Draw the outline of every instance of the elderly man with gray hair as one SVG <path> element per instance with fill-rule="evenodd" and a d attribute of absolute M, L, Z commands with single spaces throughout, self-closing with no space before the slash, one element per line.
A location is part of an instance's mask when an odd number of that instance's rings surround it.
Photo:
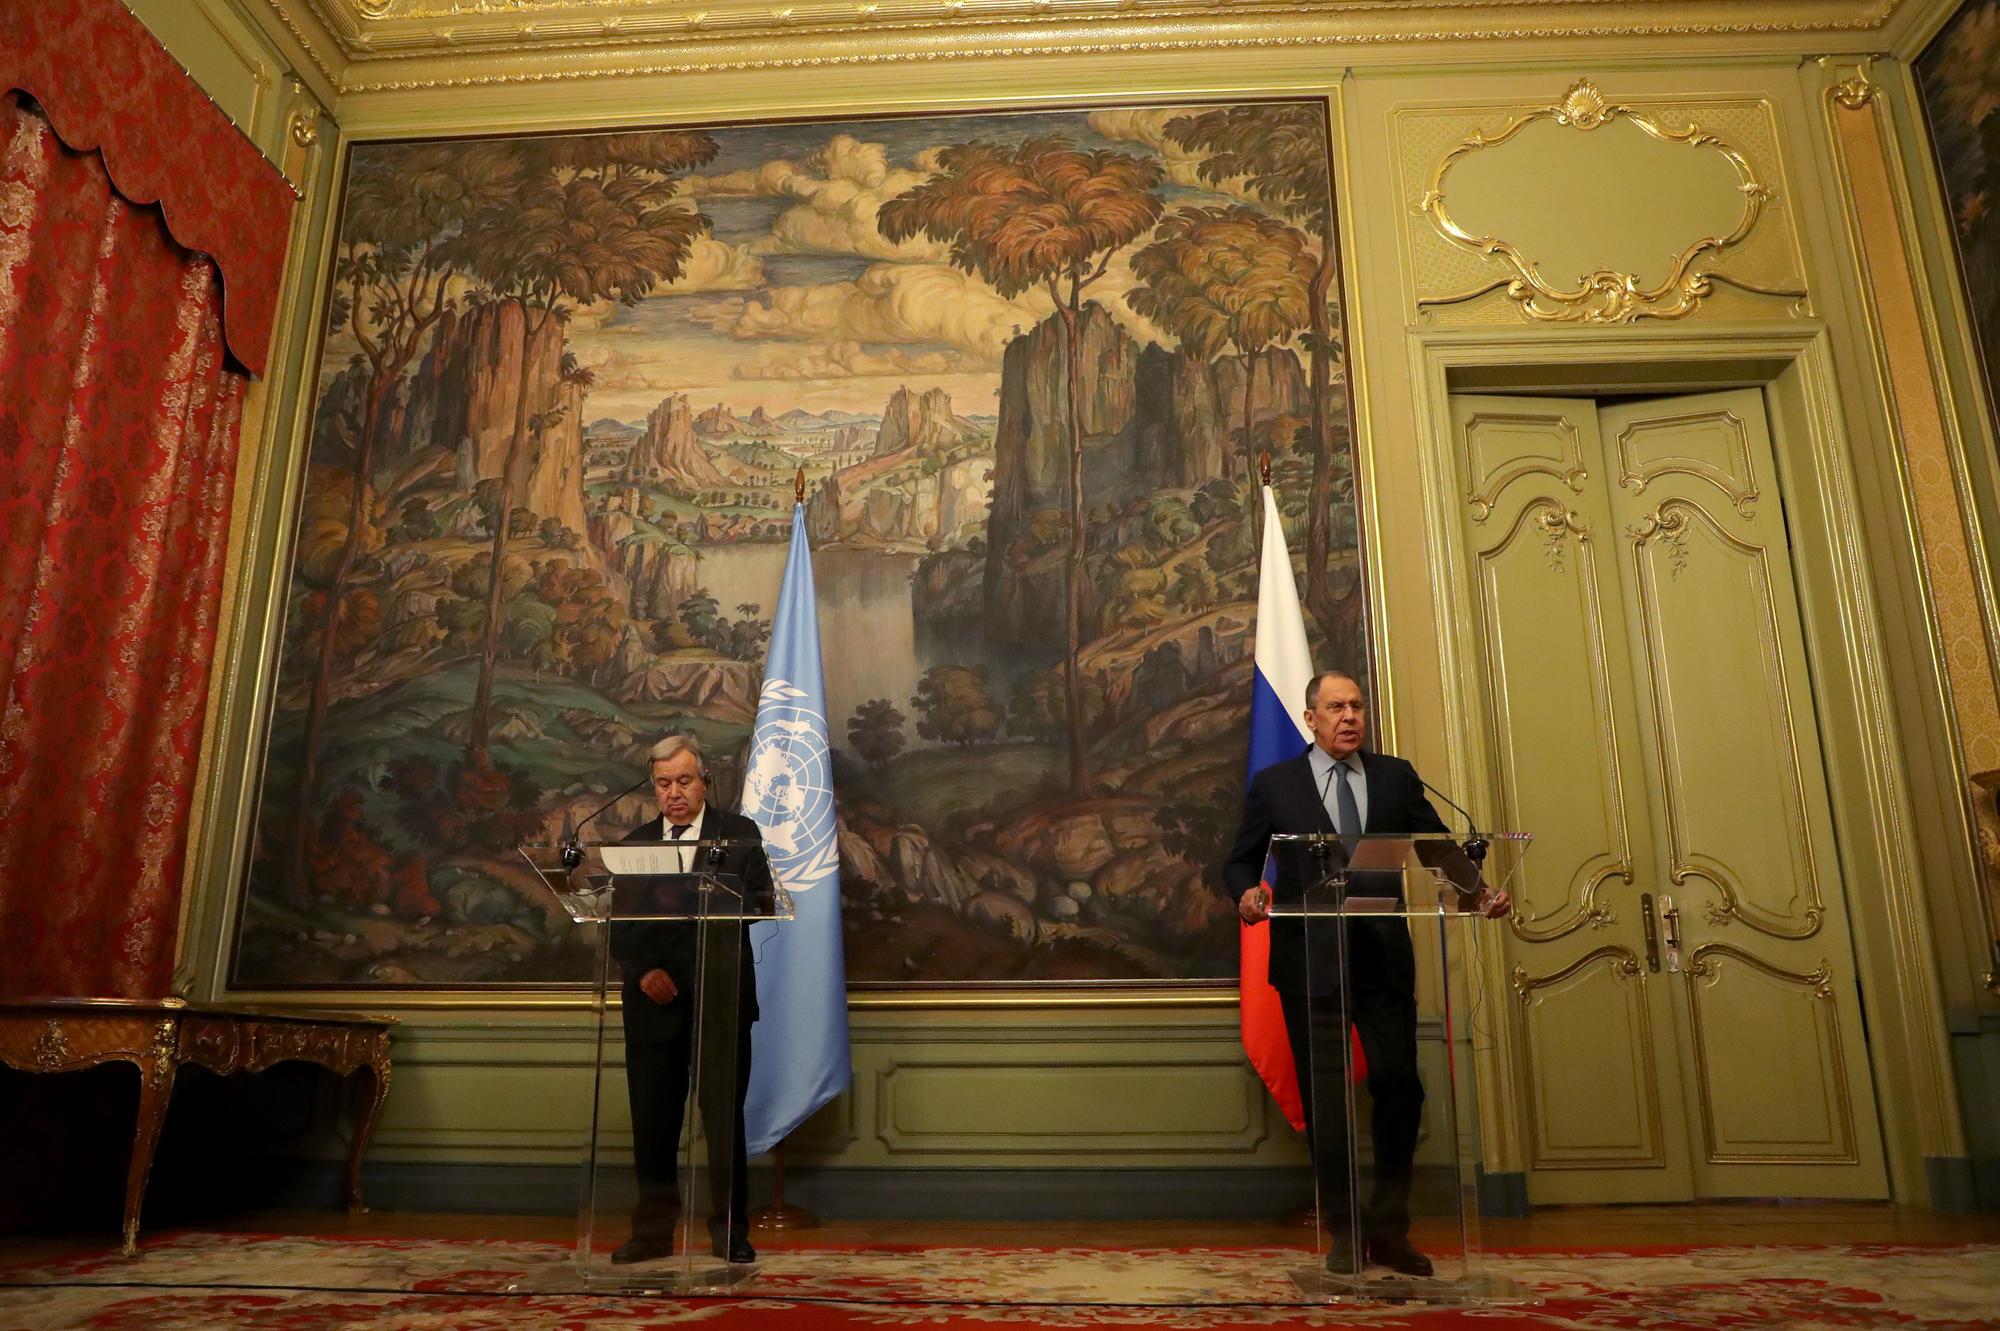
<path fill-rule="evenodd" d="M 715 1255 L 737 1264 L 757 1258 L 749 1241 L 744 1111 L 751 1061 L 750 1027 L 759 1014 L 747 925 L 739 925 L 740 971 L 735 1030 L 718 1029 L 729 1023 L 697 1020 L 695 989 L 703 926 L 689 923 L 633 922 L 612 925 L 611 950 L 620 967 L 628 1085 L 639 1190 L 630 1237 L 611 1256 L 619 1264 L 649 1261 L 672 1254 L 681 1208 L 676 1161 L 699 1028 L 711 1060 L 734 1039 L 735 1078 L 703 1078 L 700 1107 L 710 1148 L 711 1202 L 710 1235 Z M 751 899 L 770 896 L 772 881 L 759 830 L 751 819 L 708 805 L 708 771 L 699 740 L 677 733 L 655 744 L 649 756 L 652 787 L 660 813 L 623 839 L 628 843 L 673 843 L 723 839 L 748 843 L 703 852 L 678 851 L 681 871 L 702 870 L 739 879 Z M 715 1129 L 722 1121 L 734 1125 L 727 1135 Z"/>

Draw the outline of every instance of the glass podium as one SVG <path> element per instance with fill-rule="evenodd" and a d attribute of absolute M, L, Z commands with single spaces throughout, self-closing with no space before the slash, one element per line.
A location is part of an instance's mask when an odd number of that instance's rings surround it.
<path fill-rule="evenodd" d="M 1406 1301 L 1452 1305 L 1527 1301 L 1521 1285 L 1486 1271 L 1481 1250 L 1477 1185 L 1480 1151 L 1473 1041 L 1494 1039 L 1502 1017 L 1481 1014 L 1476 1000 L 1484 950 L 1501 945 L 1488 931 L 1505 925 L 1479 912 L 1483 894 L 1507 889 L 1530 839 L 1526 834 L 1490 834 L 1466 839 L 1442 834 L 1282 835 L 1273 836 L 1272 970 L 1285 1002 L 1292 1043 L 1306 1109 L 1315 1187 L 1315 1261 L 1291 1272 L 1302 1295 L 1329 1301 Z"/>
<path fill-rule="evenodd" d="M 530 1093 L 549 1102 L 493 1106 L 492 1119 L 557 1120 L 582 1150 L 582 1188 L 572 1208 L 565 1168 L 554 1200 L 527 1186 L 502 1204 L 503 1228 L 484 1215 L 439 1215 L 437 1239 L 408 1248 L 374 1238 L 403 1233 L 395 1218 L 363 1233 L 276 1235 L 241 1246 L 236 1235 L 160 1235 L 132 1259 L 39 1257 L 10 1266 L 11 1283 L 263 1287 L 273 1271 L 307 1289 L 663 1295 L 700 1320 L 699 1301 L 829 1301 L 879 1310 L 858 1318 L 1008 1321 L 1007 1306 L 1077 1326 L 1105 1315 L 1059 1309 L 1123 1309 L 1113 1317 L 1263 1324 L 1301 1317 L 1271 1309 L 1318 1309 L 1336 1321 L 1423 1321 L 1422 1309 L 1534 1302 L 1520 1282 L 1571 1279 L 1515 1252 L 1486 1262 L 1475 1199 L 1481 1125 L 1472 1066 L 1505 1023 L 1497 982 L 1501 922 L 1459 907 L 1484 887 L 1510 886 L 1528 836 L 1486 836 L 1482 860 L 1453 838 L 1278 836 L 1271 973 L 1298 1012 L 1298 1066 L 1312 1105 L 1312 1170 L 1291 1141 L 1273 1134 L 1251 1187 L 1180 1182 L 1148 1161 L 1095 1167 L 1105 1143 L 1064 1155 L 1052 1169 L 1079 1169 L 1070 1218 L 1033 1196 L 1018 1206 L 969 1170 L 961 1194 L 882 1206 L 879 1175 L 846 1174 L 826 1186 L 830 1226 L 807 1241 L 771 1234 L 753 1263 L 727 1261 L 746 1216 L 733 1182 L 749 958 L 741 944 L 749 921 L 790 918 L 790 900 L 770 886 L 744 840 L 523 847 L 541 890 L 596 943 L 592 1012 L 572 1029 L 593 1054 L 534 1066 Z M 1215 1107 L 1233 1114 L 1243 1095 L 1263 1095 L 1238 1063 L 1235 1012 L 1216 1008 L 1186 1026 L 1106 1019 L 1085 1032 L 1132 1096 L 1185 1093 L 1184 1065 L 1161 1065 L 1145 1046 L 1122 1052 L 1112 1041 L 1184 1028 L 1217 1046 L 1200 1064 L 1235 1079 Z M 1153 1145 L 1124 1143 L 1116 1098 L 1061 1108 L 1135 1156 Z M 855 1088 L 878 1124 L 895 1128 L 878 1080 Z M 976 1083 L 931 1122 L 948 1128 L 990 1083 Z M 16 1025 L 18 1050 L 49 1042 L 46 1018 Z M 1318 1190 L 1316 1228 L 1279 1219 Z M 664 1003 L 645 989 L 655 968 L 675 985 Z M 1359 1311 L 1364 1302 L 1419 1305 L 1399 1312 Z M 1026 1102 L 1011 1121 L 1029 1121 L 1043 1106 Z M 987 1035 L 984 1018 L 957 1028 Z"/>
<path fill-rule="evenodd" d="M 758 840 L 714 838 L 673 842 L 526 845 L 520 851 L 572 920 L 595 929 L 595 1055 L 591 1122 L 585 1154 L 573 1268 L 522 1281 L 521 1287 L 669 1293 L 727 1290 L 756 1272 L 755 1265 L 728 1261 L 731 1242 L 748 1236 L 740 1120 L 742 1083 L 748 1076 L 749 1023 L 744 1018 L 756 995 L 746 932 L 754 921 L 791 919 L 790 896 L 772 884 Z"/>

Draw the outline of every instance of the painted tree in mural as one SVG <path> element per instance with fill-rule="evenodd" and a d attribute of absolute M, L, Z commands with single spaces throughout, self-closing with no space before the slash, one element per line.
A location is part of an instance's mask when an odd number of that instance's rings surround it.
<path fill-rule="evenodd" d="M 482 208 L 471 215 L 446 251 L 479 281 L 490 298 L 520 305 L 520 359 L 525 365 L 550 320 L 565 321 L 575 306 L 609 300 L 633 306 L 658 285 L 680 277 L 697 237 L 709 231 L 709 219 L 676 198 L 685 173 L 712 160 L 718 149 L 713 137 L 703 132 L 651 132 L 483 143 L 467 153 L 472 158 L 492 157 L 517 164 L 524 184 L 516 197 Z M 523 452 L 559 419 L 560 401 L 531 406 L 527 382 L 516 396 L 513 425 L 500 474 L 497 520 L 493 521 L 483 637 L 467 747 L 469 765 L 488 766 L 511 521 Z"/>
<path fill-rule="evenodd" d="M 1084 291 L 1104 275 L 1114 254 L 1155 227 L 1163 208 L 1155 191 L 1163 175 L 1158 161 L 1109 150 L 1082 151 L 1060 136 L 1032 138 L 1013 147 L 979 140 L 941 149 L 931 179 L 882 205 L 878 223 L 885 237 L 900 242 L 922 235 L 951 246 L 951 262 L 1011 298 L 1038 287 L 1047 291 L 1062 326 L 1069 475 L 1069 537 L 1066 567 L 1064 682 L 1068 723 L 1070 788 L 1084 794 L 1091 779 L 1079 655 L 1082 639 L 1086 544 L 1079 338 Z"/>
<path fill-rule="evenodd" d="M 450 310 L 460 261 L 446 241 L 470 217 L 505 204 L 521 186 L 523 162 L 498 155 L 468 155 L 451 145 L 385 146 L 357 158 L 345 207 L 341 248 L 333 282 L 339 297 L 330 307 L 329 334 L 347 329 L 361 349 L 365 373 L 340 550 L 324 589 L 324 620 L 308 702 L 285 880 L 285 895 L 296 905 L 310 896 L 305 871 L 308 827 L 318 793 L 319 759 L 329 701 L 329 688 L 343 636 L 337 626 L 360 608 L 350 605 L 349 585 L 374 523 L 374 471 L 384 406 L 401 375 L 424 346 L 434 325 Z"/>
<path fill-rule="evenodd" d="M 1129 292 L 1127 298 L 1134 309 L 1175 334 L 1187 352 L 1211 361 L 1225 344 L 1233 344 L 1246 361 L 1242 449 L 1246 468 L 1252 451 L 1257 360 L 1266 348 L 1290 340 L 1307 321 L 1308 290 L 1314 273 L 1305 236 L 1291 225 L 1253 209 L 1239 206 L 1227 208 L 1180 208 L 1162 220 L 1151 242 L 1133 257 L 1133 270 L 1149 284 Z"/>
<path fill-rule="evenodd" d="M 878 698 L 865 701 L 848 721 L 847 735 L 850 746 L 872 767 L 879 767 L 902 751 L 905 745 L 904 726 L 907 718 L 887 699 Z"/>
<path fill-rule="evenodd" d="M 1240 180 L 1260 199 L 1306 229 L 1317 243 L 1318 254 L 1307 296 L 1313 474 L 1311 501 L 1307 507 L 1306 606 L 1331 639 L 1342 642 L 1350 613 L 1361 594 L 1359 580 L 1345 601 L 1336 599 L 1328 580 L 1330 542 L 1328 520 L 1332 505 L 1332 476 L 1336 450 L 1329 413 L 1334 365 L 1342 346 L 1333 307 L 1338 266 L 1335 211 L 1331 186 L 1326 119 L 1319 104 L 1302 102 L 1228 106 L 1169 120 L 1165 134 L 1182 148 L 1206 153 L 1197 170 L 1201 178 L 1215 185 Z"/>

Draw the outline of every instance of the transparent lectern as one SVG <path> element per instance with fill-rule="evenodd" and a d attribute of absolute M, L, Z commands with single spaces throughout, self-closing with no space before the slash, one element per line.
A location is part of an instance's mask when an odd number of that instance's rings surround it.
<path fill-rule="evenodd" d="M 1271 974 L 1287 1004 L 1287 1022 L 1305 1012 L 1307 1056 L 1299 1070 L 1315 1173 L 1316 1261 L 1292 1276 L 1306 1296 L 1334 1301 L 1386 1299 L 1457 1305 L 1527 1301 L 1523 1287 L 1485 1271 L 1480 1247 L 1476 1168 L 1480 1158 L 1473 1048 L 1499 1030 L 1499 1014 L 1481 1014 L 1477 1001 L 1482 949 L 1500 944 L 1488 932 L 1503 925 L 1474 908 L 1480 891 L 1506 889 L 1530 838 L 1524 834 L 1494 834 L 1462 839 L 1443 834 L 1279 835 L 1271 839 L 1277 875 L 1272 897 Z M 1411 1249 L 1434 1269 L 1412 1272 Z"/>
<path fill-rule="evenodd" d="M 591 1121 L 582 1179 L 574 1273 L 586 1289 L 685 1292 L 728 1287 L 755 1269 L 727 1261 L 730 1236 L 747 1233 L 739 1172 L 738 1077 L 747 1077 L 748 1026 L 742 1007 L 755 996 L 746 933 L 751 922 L 792 918 L 791 899 L 763 873 L 745 873 L 764 853 L 756 839 L 708 839 L 683 841 L 522 846 L 520 850 L 574 922 L 595 928 L 595 1057 Z M 642 989 L 644 976 L 657 969 L 671 988 Z M 620 1001 L 616 1040 L 609 1020 L 614 993 Z"/>

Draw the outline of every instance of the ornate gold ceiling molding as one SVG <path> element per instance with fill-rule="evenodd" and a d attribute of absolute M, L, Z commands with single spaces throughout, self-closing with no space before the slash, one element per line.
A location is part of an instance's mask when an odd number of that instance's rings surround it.
<path fill-rule="evenodd" d="M 778 35 L 815 31 L 874 31 L 912 26 L 974 26 L 994 23 L 1121 24 L 1137 19 L 1200 19 L 1285 25 L 1309 17 L 1340 22 L 1350 40 L 1376 42 L 1464 40 L 1478 38 L 1807 32 L 1874 29 L 1881 26 L 1902 0 L 1208 0 L 801 0 L 797 2 L 650 0 L 304 0 L 324 19 L 351 58 L 441 53 L 444 49 L 549 50 L 555 47 L 736 32 Z"/>
<path fill-rule="evenodd" d="M 1704 42 L 1726 37 L 1771 41 L 1804 34 L 1868 38 L 1916 0 L 794 0 L 292 0 L 261 1 L 342 92 L 388 92 L 712 70 L 790 69 L 1024 54 L 1102 54 L 1126 51 L 1208 51 L 1328 47 L 1365 48 L 1520 40 L 1649 41 Z"/>
<path fill-rule="evenodd" d="M 315 16 L 302 19 L 298 11 L 307 7 L 299 0 L 263 0 L 262 14 L 279 26 L 309 63 L 327 82 L 336 94 L 340 89 L 341 75 L 348 61 L 338 48 L 337 37 Z"/>

